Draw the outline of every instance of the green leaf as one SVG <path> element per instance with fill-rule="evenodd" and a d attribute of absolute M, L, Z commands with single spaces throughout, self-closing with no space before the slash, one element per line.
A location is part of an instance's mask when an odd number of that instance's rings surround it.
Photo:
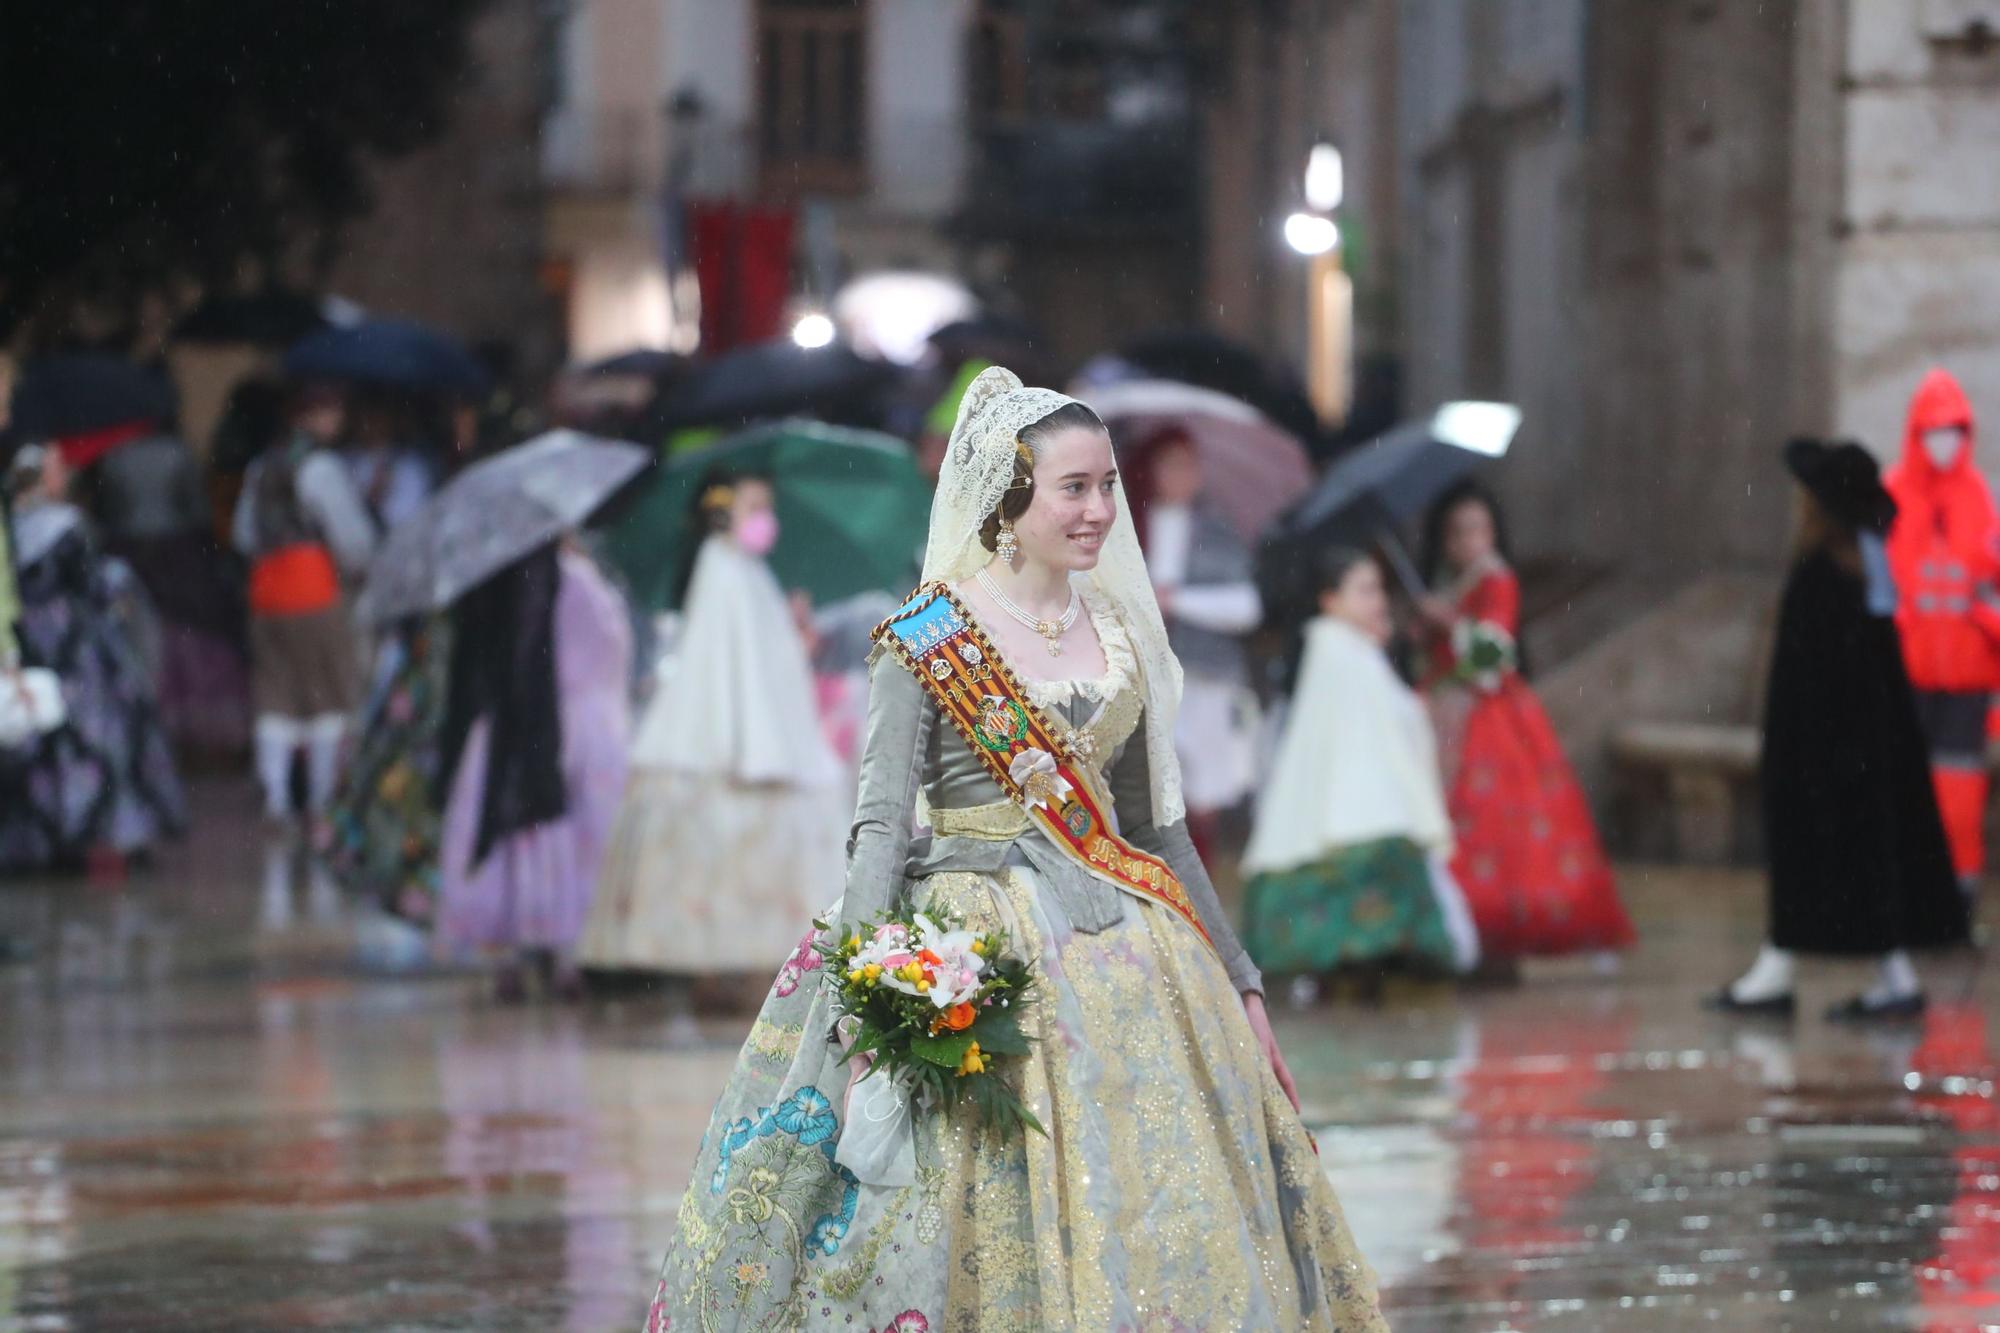
<path fill-rule="evenodd" d="M 974 1039 L 970 1031 L 930 1036 L 919 1035 L 912 1038 L 910 1044 L 911 1054 L 938 1067 L 955 1070 L 961 1064 Z"/>
<path fill-rule="evenodd" d="M 968 1031 L 978 1041 L 982 1052 L 996 1055 L 1019 1056 L 1029 1054 L 1031 1041 L 1022 1030 L 1017 1016 L 1009 1010 L 993 1010 L 983 1014 Z"/>

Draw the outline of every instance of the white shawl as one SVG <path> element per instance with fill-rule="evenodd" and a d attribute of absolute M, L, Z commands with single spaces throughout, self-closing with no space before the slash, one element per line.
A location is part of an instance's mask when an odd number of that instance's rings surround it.
<path fill-rule="evenodd" d="M 1244 873 L 1283 872 L 1321 859 L 1338 848 L 1393 836 L 1406 837 L 1428 851 L 1448 851 L 1453 830 L 1446 808 L 1433 731 L 1423 705 L 1395 673 L 1381 648 L 1345 622 L 1322 616 L 1310 622 L 1298 685 L 1272 776 L 1260 798 L 1255 827 L 1243 860 Z"/>
<path fill-rule="evenodd" d="M 634 765 L 714 776 L 738 782 L 814 786 L 842 781 L 843 771 L 819 724 L 814 678 L 787 599 L 766 565 L 724 537 L 712 537 L 701 546 L 686 601 L 685 623 L 674 654 L 661 672 L 660 690 L 646 710 L 632 746 Z"/>

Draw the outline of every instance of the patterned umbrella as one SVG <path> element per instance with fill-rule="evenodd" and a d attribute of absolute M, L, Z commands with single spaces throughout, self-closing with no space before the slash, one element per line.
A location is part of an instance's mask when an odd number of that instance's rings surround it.
<path fill-rule="evenodd" d="M 1134 380 L 1081 387 L 1079 394 L 1112 428 L 1114 441 L 1122 447 L 1170 424 L 1184 429 L 1202 456 L 1205 492 L 1246 542 L 1255 542 L 1276 517 L 1311 488 L 1314 475 L 1310 458 L 1297 439 L 1249 404 L 1210 389 L 1167 380 Z"/>
<path fill-rule="evenodd" d="M 638 445 L 602 439 L 566 429 L 544 434 L 468 468 L 438 492 L 422 511 L 390 533 L 375 557 L 359 607 L 362 617 L 377 624 L 446 606 L 500 570 L 579 525 L 648 464 L 650 453 Z"/>

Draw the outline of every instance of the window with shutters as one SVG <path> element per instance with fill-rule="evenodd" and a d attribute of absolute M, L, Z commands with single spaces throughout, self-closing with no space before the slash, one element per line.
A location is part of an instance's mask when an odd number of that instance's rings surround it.
<path fill-rule="evenodd" d="M 762 179 L 766 192 L 784 198 L 803 192 L 852 193 L 865 188 L 868 86 L 867 49 L 868 0 L 759 0 L 757 33 L 758 143 Z"/>

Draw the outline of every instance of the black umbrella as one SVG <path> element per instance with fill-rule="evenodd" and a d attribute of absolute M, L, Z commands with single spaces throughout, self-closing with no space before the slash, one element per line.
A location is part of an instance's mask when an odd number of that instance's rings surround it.
<path fill-rule="evenodd" d="M 213 296 L 205 299 L 175 325 L 171 333 L 175 341 L 206 343 L 243 343 L 271 347 L 287 347 L 330 324 L 318 300 L 305 294 L 286 290 L 272 290 L 253 294 Z"/>
<path fill-rule="evenodd" d="M 1159 378 L 1200 385 L 1248 402 L 1308 445 L 1317 455 L 1323 428 L 1303 386 L 1295 374 L 1241 342 L 1204 328 L 1157 330 L 1134 337 L 1117 350 L 1119 358 Z"/>
<path fill-rule="evenodd" d="M 1505 456 L 1522 417 L 1512 404 L 1455 401 L 1427 418 L 1405 423 L 1349 452 L 1323 476 L 1317 487 L 1267 537 L 1259 560 L 1266 592 L 1273 603 L 1295 607 L 1310 599 L 1313 554 L 1335 545 L 1381 545 L 1394 573 L 1412 595 L 1422 595 L 1421 582 L 1401 543 L 1397 530 L 1483 461 Z"/>
<path fill-rule="evenodd" d="M 165 421 L 173 412 L 173 392 L 162 376 L 121 357 L 101 354 L 72 354 L 31 361 L 24 369 L 12 397 L 11 428 L 20 437 L 28 439 L 85 434 L 136 421 Z"/>
<path fill-rule="evenodd" d="M 574 373 L 582 377 L 623 376 L 640 377 L 656 379 L 676 374 L 688 364 L 687 359 L 675 353 L 659 349 L 638 348 L 590 362 L 575 369 Z"/>
<path fill-rule="evenodd" d="M 482 394 L 491 387 L 491 377 L 485 367 L 457 339 L 412 321 L 393 319 L 369 319 L 350 325 L 325 329 L 298 342 L 285 356 L 285 370 L 296 376 L 419 390 L 432 390 Z"/>
<path fill-rule="evenodd" d="M 703 425 L 729 425 L 790 415 L 810 415 L 833 419 L 848 419 L 896 376 L 896 369 L 886 363 L 870 360 L 839 344 L 809 349 L 783 338 L 740 349 L 695 366 L 664 394 L 647 426 L 658 434 Z"/>

